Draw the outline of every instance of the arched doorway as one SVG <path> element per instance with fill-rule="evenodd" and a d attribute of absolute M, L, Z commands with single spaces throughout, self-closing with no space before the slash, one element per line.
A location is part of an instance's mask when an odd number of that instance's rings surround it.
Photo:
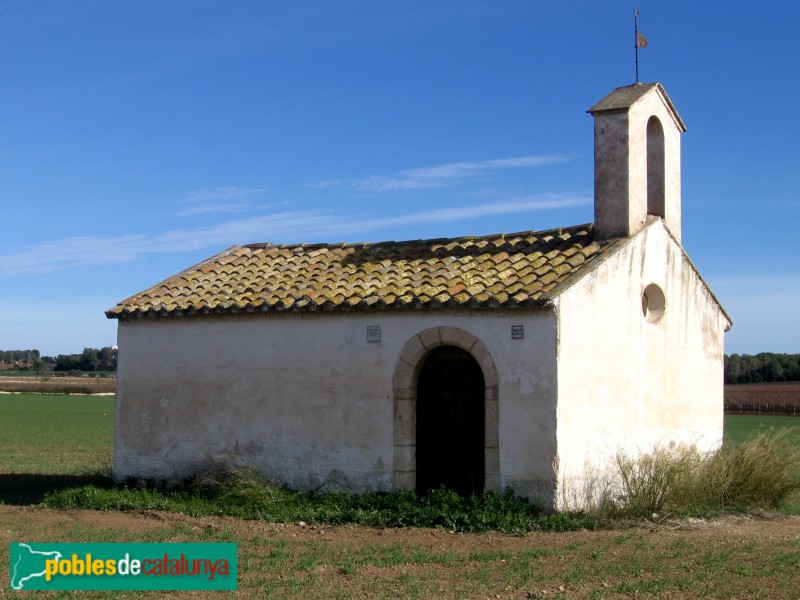
<path fill-rule="evenodd" d="M 454 346 L 441 346 L 431 350 L 420 369 L 417 382 L 416 409 L 416 486 L 418 494 L 443 485 L 465 495 L 483 492 L 485 480 L 484 451 L 485 409 L 485 380 L 480 365 L 469 352 Z"/>

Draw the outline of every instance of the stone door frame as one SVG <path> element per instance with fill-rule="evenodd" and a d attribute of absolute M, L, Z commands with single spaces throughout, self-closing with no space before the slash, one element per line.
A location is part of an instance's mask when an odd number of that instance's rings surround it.
<path fill-rule="evenodd" d="M 484 395 L 485 425 L 484 444 L 484 468 L 485 476 L 484 489 L 500 491 L 499 444 L 499 416 L 498 375 L 491 354 L 485 344 L 473 334 L 457 327 L 433 327 L 416 334 L 407 341 L 401 351 L 393 376 L 393 488 L 398 489 L 404 488 L 416 489 L 416 405 L 418 373 L 429 351 L 441 346 L 455 346 L 470 353 L 483 370 L 485 390 Z"/>

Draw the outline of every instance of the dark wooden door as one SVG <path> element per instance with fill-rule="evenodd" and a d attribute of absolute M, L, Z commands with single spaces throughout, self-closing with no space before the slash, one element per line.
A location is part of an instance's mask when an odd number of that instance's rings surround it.
<path fill-rule="evenodd" d="M 484 425 L 485 417 L 484 398 L 485 394 L 483 373 L 478 363 L 468 352 L 456 347 L 446 346 L 433 350 L 426 359 L 420 371 L 417 386 L 417 493 L 425 493 L 431 489 L 444 485 L 464 495 L 483 492 L 484 483 Z"/>

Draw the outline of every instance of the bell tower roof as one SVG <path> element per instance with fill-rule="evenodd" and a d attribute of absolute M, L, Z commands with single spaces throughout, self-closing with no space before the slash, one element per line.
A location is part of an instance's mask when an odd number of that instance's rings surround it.
<path fill-rule="evenodd" d="M 655 89 L 662 99 L 675 121 L 681 131 L 685 132 L 687 129 L 669 97 L 661 84 L 657 83 L 638 83 L 617 88 L 586 111 L 594 115 L 601 113 L 623 112 L 628 110 L 649 91 Z"/>

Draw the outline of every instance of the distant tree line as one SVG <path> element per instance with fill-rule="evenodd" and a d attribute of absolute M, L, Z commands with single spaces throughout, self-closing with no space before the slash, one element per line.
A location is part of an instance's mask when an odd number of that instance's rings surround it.
<path fill-rule="evenodd" d="M 726 384 L 759 383 L 789 381 L 800 381 L 800 354 L 787 354 L 762 353 L 755 355 L 745 355 L 734 354 L 725 356 L 724 367 L 724 380 Z"/>
<path fill-rule="evenodd" d="M 67 372 L 71 371 L 94 372 L 101 372 L 116 371 L 117 365 L 117 348 L 105 347 L 100 349 L 92 348 L 85 348 L 81 354 L 62 354 L 55 357 L 41 356 L 38 350 L 12 351 L 0 351 L 0 362 L 9 365 L 15 370 L 43 372 L 44 371 Z"/>
<path fill-rule="evenodd" d="M 55 359 L 54 371 L 82 371 L 86 372 L 109 371 L 116 371 L 117 365 L 117 349 L 109 347 L 105 347 L 100 349 L 90 348 L 84 348 L 82 354 L 58 355 Z"/>
<path fill-rule="evenodd" d="M 32 349 L 30 350 L 0 350 L 0 363 L 3 363 L 11 365 L 29 365 L 32 361 L 40 358 L 40 354 L 38 350 Z"/>

